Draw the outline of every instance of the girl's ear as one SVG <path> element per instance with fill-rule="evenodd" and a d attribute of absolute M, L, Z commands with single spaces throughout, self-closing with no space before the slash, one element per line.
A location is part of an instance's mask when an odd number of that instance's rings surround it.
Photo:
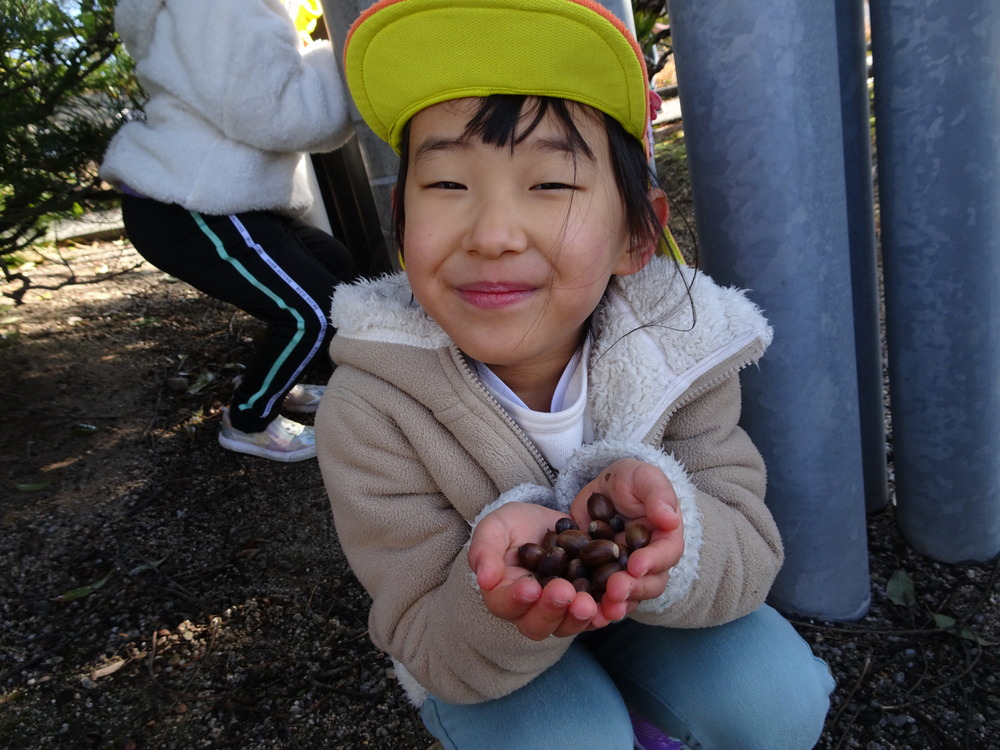
<path fill-rule="evenodd" d="M 653 207 L 661 227 L 666 227 L 669 219 L 669 203 L 665 193 L 661 188 L 651 188 L 649 192 L 649 198 L 650 202 Z"/>
<path fill-rule="evenodd" d="M 637 253 L 633 253 L 626 249 L 623 254 L 615 271 L 616 275 L 623 276 L 633 274 L 643 269 L 655 253 L 659 245 L 662 235 L 658 234 L 656 240 L 648 247 Z M 650 203 L 661 227 L 666 227 L 669 216 L 669 203 L 663 190 L 658 188 L 651 188 L 648 194 Z"/>

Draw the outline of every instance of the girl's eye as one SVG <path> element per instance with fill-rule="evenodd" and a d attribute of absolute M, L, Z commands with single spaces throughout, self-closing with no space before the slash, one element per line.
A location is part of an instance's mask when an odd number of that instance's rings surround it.
<path fill-rule="evenodd" d="M 544 182 L 536 185 L 531 188 L 533 190 L 576 190 L 579 188 L 575 185 L 557 182 Z"/>
<path fill-rule="evenodd" d="M 433 189 L 456 190 L 463 190 L 467 188 L 460 183 L 449 181 L 438 181 L 428 185 L 428 187 Z"/>

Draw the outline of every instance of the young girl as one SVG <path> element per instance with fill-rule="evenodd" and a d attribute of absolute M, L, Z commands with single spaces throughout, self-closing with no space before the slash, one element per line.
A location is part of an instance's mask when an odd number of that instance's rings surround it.
<path fill-rule="evenodd" d="M 430 731 L 447 748 L 633 748 L 632 714 L 696 748 L 812 748 L 822 729 L 833 679 L 793 628 L 763 602 L 783 558 L 779 535 L 763 501 L 765 475 L 759 454 L 739 426 L 739 371 L 759 359 L 772 335 L 763 317 L 744 296 L 655 253 L 668 214 L 664 194 L 649 183 L 649 88 L 635 39 L 608 12 L 586 0 L 385 0 L 362 14 L 347 40 L 344 71 L 364 119 L 402 155 L 394 210 L 405 273 L 339 288 L 334 297 L 332 355 L 337 364 L 316 420 L 319 457 L 340 540 L 353 570 L 372 597 L 370 637 L 394 659 L 397 675 Z M 619 513 L 652 529 L 652 540 L 611 577 L 600 603 L 561 578 L 542 585 L 519 564 L 518 546 L 537 541 L 567 512 L 582 526 L 590 521 L 585 500 L 596 490 L 611 497 Z"/>

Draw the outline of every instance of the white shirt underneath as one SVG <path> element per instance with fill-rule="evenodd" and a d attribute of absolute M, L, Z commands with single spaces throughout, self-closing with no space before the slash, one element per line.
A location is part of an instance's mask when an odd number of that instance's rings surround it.
<path fill-rule="evenodd" d="M 553 469 L 560 471 L 574 450 L 593 439 L 591 422 L 587 408 L 587 367 L 580 364 L 589 360 L 590 345 L 588 339 L 581 350 L 577 352 L 564 369 L 553 395 L 549 412 L 533 411 L 486 365 L 477 361 L 473 361 L 476 372 L 485 386 L 538 448 Z"/>

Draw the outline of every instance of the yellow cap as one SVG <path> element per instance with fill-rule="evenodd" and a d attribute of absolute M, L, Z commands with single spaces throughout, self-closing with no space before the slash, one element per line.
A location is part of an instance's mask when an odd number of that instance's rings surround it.
<path fill-rule="evenodd" d="M 589 0 L 381 0 L 362 14 L 349 31 L 344 52 L 346 78 L 358 110 L 375 133 L 399 152 L 404 125 L 418 112 L 441 101 L 498 94 L 558 97 L 590 105 L 618 120 L 628 132 L 646 144 L 650 113 L 649 89 L 644 58 L 632 34 L 610 11 Z"/>

